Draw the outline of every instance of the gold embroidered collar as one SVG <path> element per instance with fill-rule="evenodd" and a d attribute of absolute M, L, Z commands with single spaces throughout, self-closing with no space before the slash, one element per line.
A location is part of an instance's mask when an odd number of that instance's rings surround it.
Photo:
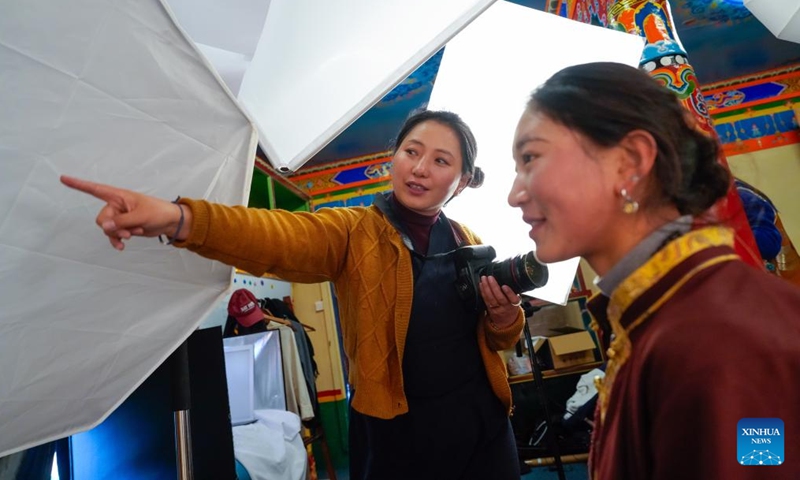
<path fill-rule="evenodd" d="M 738 259 L 738 255 L 732 254 L 715 256 L 701 263 L 679 277 L 653 304 L 624 327 L 621 322 L 624 312 L 639 298 L 685 260 L 695 254 L 707 249 L 722 246 L 733 247 L 733 231 L 725 227 L 711 226 L 689 232 L 666 245 L 621 283 L 611 295 L 607 309 L 608 322 L 613 334 L 613 339 L 607 353 L 608 362 L 605 377 L 594 379 L 599 395 L 601 422 L 605 420 L 605 415 L 612 386 L 618 371 L 627 361 L 631 354 L 632 347 L 629 335 L 631 331 L 644 322 L 656 310 L 674 295 L 676 291 L 699 272 L 713 265 L 726 261 Z"/>

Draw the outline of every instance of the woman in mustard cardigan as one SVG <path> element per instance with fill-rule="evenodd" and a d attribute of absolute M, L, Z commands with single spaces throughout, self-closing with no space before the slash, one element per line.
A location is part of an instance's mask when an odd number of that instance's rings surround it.
<path fill-rule="evenodd" d="M 62 176 L 62 183 L 106 201 L 96 220 L 115 248 L 121 250 L 129 237 L 166 235 L 174 245 L 258 275 L 268 272 L 290 282 L 333 282 L 337 296 L 352 393 L 350 416 L 350 479 L 519 479 L 519 464 L 509 419 L 511 396 L 505 366 L 498 352 L 511 347 L 518 339 L 525 319 L 518 295 L 491 277 L 481 277 L 479 289 L 486 309 L 476 312 L 459 300 L 454 284 L 456 272 L 450 252 L 460 246 L 481 243 L 471 230 L 446 218 L 441 208 L 468 187 L 480 187 L 484 173 L 474 165 L 477 144 L 468 126 L 456 114 L 439 111 L 422 111 L 410 117 L 397 136 L 392 164 L 392 192 L 377 196 L 371 207 L 321 209 L 313 213 L 231 207 L 198 200 L 182 199 L 175 203 L 118 188 Z"/>

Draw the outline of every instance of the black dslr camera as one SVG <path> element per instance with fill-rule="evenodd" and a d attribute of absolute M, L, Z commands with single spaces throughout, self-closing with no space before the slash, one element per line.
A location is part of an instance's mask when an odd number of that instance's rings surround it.
<path fill-rule="evenodd" d="M 479 288 L 480 276 L 494 276 L 500 285 L 508 285 L 517 294 L 544 286 L 548 280 L 548 268 L 536 260 L 533 251 L 506 259 L 500 262 L 493 262 L 496 253 L 493 247 L 486 245 L 472 245 L 459 248 L 453 251 L 457 276 L 455 285 L 460 298 L 476 311 L 482 311 L 485 307 Z"/>

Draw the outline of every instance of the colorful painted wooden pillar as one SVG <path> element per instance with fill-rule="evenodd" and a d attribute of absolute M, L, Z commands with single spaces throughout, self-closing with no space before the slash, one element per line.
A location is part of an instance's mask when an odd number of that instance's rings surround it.
<path fill-rule="evenodd" d="M 685 107 L 694 114 L 699 128 L 708 134 L 717 138 L 698 80 L 685 52 L 677 40 L 666 0 L 558 0 L 554 13 L 581 22 L 610 28 L 641 36 L 647 40 L 639 66 L 677 95 Z M 736 232 L 736 250 L 745 262 L 763 268 L 763 264 L 736 189 L 731 188 L 726 198 L 717 203 L 714 208 L 718 218 L 725 219 Z M 724 153 L 720 150 L 719 162 L 728 168 L 728 164 Z"/>

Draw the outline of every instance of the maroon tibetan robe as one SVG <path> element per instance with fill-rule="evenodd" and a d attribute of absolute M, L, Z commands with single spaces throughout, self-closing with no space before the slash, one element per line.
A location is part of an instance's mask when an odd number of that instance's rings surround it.
<path fill-rule="evenodd" d="M 589 465 L 593 480 L 740 479 L 800 479 L 800 289 L 780 279 L 745 264 L 733 253 L 731 231 L 720 227 L 709 227 L 687 233 L 666 245 L 620 284 L 610 297 L 599 295 L 588 302 L 601 338 L 611 339 L 605 379 L 598 381 L 599 400 Z M 784 423 L 785 456 L 780 466 L 741 466 L 737 451 L 737 424 L 741 418 L 781 418 Z"/>

